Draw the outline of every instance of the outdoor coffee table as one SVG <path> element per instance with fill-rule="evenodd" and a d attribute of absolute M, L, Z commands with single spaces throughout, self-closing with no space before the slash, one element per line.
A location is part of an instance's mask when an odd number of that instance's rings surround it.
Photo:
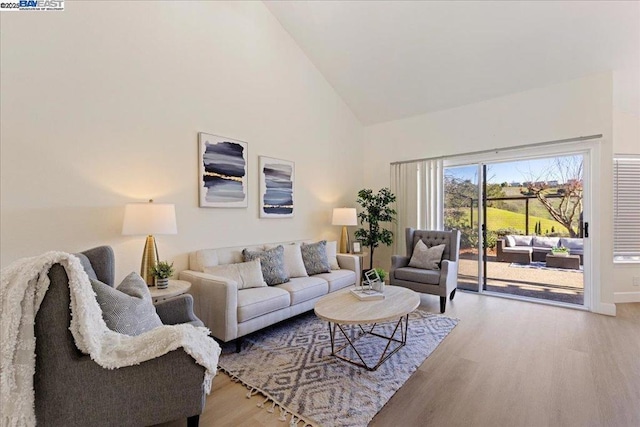
<path fill-rule="evenodd" d="M 343 360 L 371 371 L 375 370 L 391 356 L 406 344 L 409 314 L 419 306 L 420 300 L 419 295 L 410 289 L 394 286 L 386 286 L 384 290 L 385 300 L 362 301 L 350 293 L 350 288 L 326 295 L 318 301 L 315 307 L 315 312 L 318 317 L 328 322 L 331 344 L 331 355 Z M 387 343 L 375 366 L 368 365 L 355 345 L 358 339 L 368 334 L 385 339 Z M 392 334 L 388 336 L 373 332 L 378 323 L 397 320 Z M 357 325 L 361 333 L 355 338 L 350 338 L 345 330 L 345 325 Z M 348 347 L 352 348 L 359 360 L 353 360 L 338 353 Z M 336 348 L 336 331 L 340 331 L 346 340 L 345 344 Z M 399 329 L 401 338 L 394 337 Z M 393 342 L 398 344 L 395 348 L 390 349 Z M 366 331 L 363 325 L 371 325 Z"/>
<path fill-rule="evenodd" d="M 565 255 L 561 256 L 550 254 L 546 254 L 546 266 L 551 267 L 567 269 L 571 269 L 580 270 L 580 255 Z"/>

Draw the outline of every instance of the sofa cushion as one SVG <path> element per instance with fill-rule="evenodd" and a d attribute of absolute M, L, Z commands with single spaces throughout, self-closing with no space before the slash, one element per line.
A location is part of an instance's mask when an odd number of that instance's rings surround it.
<path fill-rule="evenodd" d="M 329 285 L 329 292 L 333 292 L 351 285 L 354 285 L 356 280 L 356 274 L 353 270 L 341 269 L 339 270 L 334 270 L 329 273 L 323 273 L 313 276 L 316 277 L 321 278 L 327 281 Z"/>
<path fill-rule="evenodd" d="M 312 275 L 321 273 L 330 272 L 331 268 L 328 259 L 326 249 L 326 239 L 318 242 L 309 244 L 303 243 L 301 246 L 301 250 L 304 264 L 308 275 Z"/>
<path fill-rule="evenodd" d="M 439 270 L 442 257 L 446 245 L 444 244 L 429 247 L 420 239 L 416 244 L 411 258 L 409 262 L 410 267 L 434 270 Z"/>
<path fill-rule="evenodd" d="M 340 267 L 337 260 L 337 242 L 335 241 L 328 241 L 326 245 L 326 249 L 328 261 L 330 266 L 331 270 L 338 270 L 341 268 Z"/>
<path fill-rule="evenodd" d="M 238 289 L 244 289 L 267 286 L 262 273 L 260 261 L 261 260 L 257 259 L 252 261 L 246 262 L 208 267 L 204 267 L 204 272 L 210 274 L 226 278 L 234 281 L 238 284 Z"/>
<path fill-rule="evenodd" d="M 531 246 L 532 240 L 532 236 L 525 236 L 515 235 L 511 237 L 513 237 L 515 244 L 515 246 Z"/>
<path fill-rule="evenodd" d="M 191 270 L 204 272 L 205 267 L 220 265 L 216 249 L 203 249 L 189 254 L 189 267 Z"/>
<path fill-rule="evenodd" d="M 503 252 L 508 253 L 532 253 L 534 249 L 530 246 L 516 246 L 514 247 L 507 247 L 503 248 Z"/>
<path fill-rule="evenodd" d="M 289 307 L 290 303 L 290 295 L 287 291 L 275 287 L 265 287 L 245 289 L 239 290 L 237 296 L 238 305 L 237 312 L 238 322 L 243 322 L 263 315 L 283 308 Z"/>
<path fill-rule="evenodd" d="M 89 279 L 96 296 L 97 301 L 102 311 L 102 316 L 108 328 L 119 333 L 132 336 L 138 335 L 163 325 L 161 320 L 157 314 L 147 285 L 143 279 L 136 273 L 130 273 L 118 287 L 114 288 L 95 279 Z"/>
<path fill-rule="evenodd" d="M 533 236 L 532 242 L 532 246 L 535 248 L 549 248 L 549 249 L 555 246 L 558 246 L 559 242 L 559 238 L 555 237 L 549 237 Z"/>
<path fill-rule="evenodd" d="M 407 267 L 402 267 L 394 271 L 395 278 L 399 280 L 437 285 L 439 284 L 440 278 L 440 272 L 436 270 L 430 270 L 417 268 Z"/>
<path fill-rule="evenodd" d="M 289 282 L 282 284 L 276 286 L 279 288 L 285 290 L 290 294 L 291 305 L 293 305 L 319 297 L 327 294 L 329 289 L 327 281 L 320 278 L 317 275 L 312 277 L 306 277 L 292 278 Z"/>
<path fill-rule="evenodd" d="M 584 243 L 582 238 L 560 238 L 560 246 L 570 249 L 570 253 L 576 252 L 583 253 L 584 247 Z"/>
<path fill-rule="evenodd" d="M 302 257 L 301 249 L 299 243 L 288 244 L 282 245 L 284 249 L 284 261 L 285 269 L 287 273 L 290 278 L 301 277 L 307 277 L 308 275 L 306 271 Z M 267 249 L 271 249 L 278 246 L 267 246 Z"/>
<path fill-rule="evenodd" d="M 514 237 L 510 235 L 506 235 L 508 236 L 505 236 L 505 246 L 508 247 L 512 247 L 516 246 L 516 243 Z"/>
<path fill-rule="evenodd" d="M 284 259 L 284 249 L 282 245 L 278 245 L 277 247 L 261 251 L 251 251 L 245 248 L 242 253 L 245 261 L 260 260 L 261 267 L 263 276 L 266 283 L 271 286 L 283 283 L 289 281 L 289 277 L 285 268 Z"/>

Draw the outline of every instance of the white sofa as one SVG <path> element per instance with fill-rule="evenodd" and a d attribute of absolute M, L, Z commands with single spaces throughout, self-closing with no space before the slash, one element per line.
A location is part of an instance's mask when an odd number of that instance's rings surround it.
<path fill-rule="evenodd" d="M 189 270 L 181 271 L 178 278 L 191 282 L 189 293 L 193 296 L 195 313 L 211 331 L 215 338 L 227 342 L 312 309 L 321 297 L 331 292 L 353 285 L 360 280 L 361 270 L 359 257 L 347 254 L 337 254 L 337 259 L 340 269 L 307 277 L 294 277 L 288 282 L 274 286 L 240 289 L 235 281 L 205 273 L 205 268 L 219 265 L 243 262 L 242 252 L 245 248 L 252 251 L 261 250 L 280 244 L 287 245 L 293 242 L 285 242 L 266 245 L 236 247 L 215 249 L 204 249 L 189 254 Z"/>

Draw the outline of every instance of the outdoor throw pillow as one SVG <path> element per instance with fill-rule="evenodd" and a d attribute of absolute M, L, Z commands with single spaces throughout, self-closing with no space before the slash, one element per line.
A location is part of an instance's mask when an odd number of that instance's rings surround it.
<path fill-rule="evenodd" d="M 285 268 L 287 273 L 290 278 L 301 277 L 307 277 L 308 275 L 306 271 L 302 257 L 301 249 L 299 243 L 294 243 L 287 245 L 283 245 L 284 249 L 284 260 Z M 268 246 L 267 249 L 271 249 L 277 246 Z"/>
<path fill-rule="evenodd" d="M 284 249 L 282 245 L 277 246 L 277 247 L 263 251 L 251 251 L 245 248 L 242 252 L 245 262 L 259 259 L 263 276 L 266 283 L 270 286 L 281 284 L 289 281 L 290 279 L 285 268 L 284 259 Z"/>
<path fill-rule="evenodd" d="M 434 246 L 430 248 L 421 240 L 419 240 L 414 249 L 409 265 L 411 267 L 434 270 L 439 270 L 442 257 L 446 244 Z"/>
<path fill-rule="evenodd" d="M 261 268 L 261 264 L 259 259 L 255 259 L 255 260 L 247 262 L 205 267 L 203 272 L 235 281 L 238 285 L 238 289 L 244 289 L 260 287 L 266 287 L 267 283 L 265 282 Z"/>
<path fill-rule="evenodd" d="M 516 246 L 516 242 L 513 236 L 509 235 L 507 235 L 506 237 L 505 235 L 506 246 L 509 247 L 514 247 Z"/>
<path fill-rule="evenodd" d="M 145 282 L 138 274 L 131 272 L 116 289 L 95 279 L 90 279 L 92 286 L 101 309 L 103 318 L 108 328 L 119 333 L 132 336 L 139 335 L 162 325 L 162 321 L 158 316 L 152 302 L 152 298 Z"/>
<path fill-rule="evenodd" d="M 331 267 L 328 260 L 326 248 L 326 239 L 315 243 L 309 244 L 302 243 L 301 248 L 302 256 L 306 271 L 310 275 L 331 272 Z"/>
<path fill-rule="evenodd" d="M 531 246 L 532 240 L 532 236 L 528 236 L 514 235 L 513 238 L 514 238 L 515 246 Z"/>
<path fill-rule="evenodd" d="M 337 242 L 335 241 L 328 241 L 326 244 L 326 249 L 328 261 L 330 265 L 331 270 L 338 270 L 341 268 L 340 267 L 337 260 Z"/>

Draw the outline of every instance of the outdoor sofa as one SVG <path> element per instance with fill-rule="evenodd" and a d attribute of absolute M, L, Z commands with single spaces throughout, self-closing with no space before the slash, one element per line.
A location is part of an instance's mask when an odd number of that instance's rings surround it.
<path fill-rule="evenodd" d="M 552 247 L 563 247 L 568 248 L 571 255 L 580 255 L 580 264 L 583 264 L 584 247 L 582 238 L 551 237 L 512 235 L 508 235 L 503 238 L 497 240 L 497 262 L 510 262 L 524 264 L 528 264 L 532 262 L 545 262 L 547 254 L 551 253 Z"/>

